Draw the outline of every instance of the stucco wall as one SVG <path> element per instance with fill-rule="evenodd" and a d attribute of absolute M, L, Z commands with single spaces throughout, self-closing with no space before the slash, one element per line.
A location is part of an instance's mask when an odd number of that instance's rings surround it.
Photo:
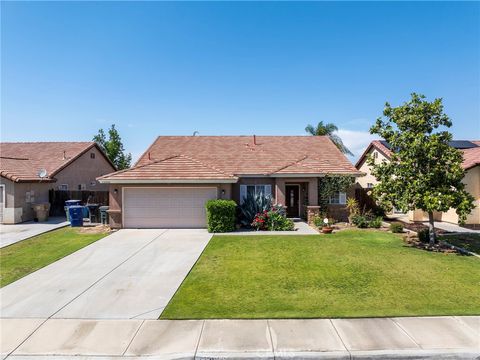
<path fill-rule="evenodd" d="M 52 185 L 51 183 L 16 183 L 4 178 L 0 178 L 0 183 L 5 185 L 5 207 L 3 217 L 3 223 L 10 224 L 33 220 L 34 217 L 34 213 L 31 207 L 33 203 L 37 203 L 48 202 L 48 191 Z"/>
<path fill-rule="evenodd" d="M 56 190 L 61 184 L 68 184 L 68 190 L 79 190 L 79 184 L 86 184 L 86 190 L 95 191 L 104 191 L 108 190 L 108 184 L 101 184 L 95 179 L 98 177 L 115 171 L 115 170 L 96 147 L 94 147 L 78 158 L 65 168 L 55 175 L 57 182 L 53 185 Z M 95 153 L 95 158 L 91 159 L 91 153 Z"/>
<path fill-rule="evenodd" d="M 108 188 L 109 190 L 109 217 L 110 227 L 115 228 L 122 228 L 122 189 L 130 187 L 217 187 L 218 191 L 218 199 L 231 199 L 232 195 L 232 184 L 216 184 L 212 183 L 210 184 L 138 184 L 124 185 L 114 184 L 110 184 Z"/>
<path fill-rule="evenodd" d="M 378 183 L 377 179 L 371 174 L 371 167 L 367 165 L 367 161 L 365 160 L 361 165 L 358 170 L 365 173 L 367 175 L 360 177 L 357 178 L 357 182 L 361 187 L 366 188 L 368 187 L 367 184 L 370 183 L 374 185 Z M 389 161 L 382 153 L 377 150 L 373 148 L 367 153 L 367 157 L 368 156 L 374 153 L 378 153 L 377 158 L 375 158 L 375 163 L 377 164 L 382 162 L 383 161 Z"/>
<path fill-rule="evenodd" d="M 463 182 L 465 184 L 465 188 L 475 199 L 475 209 L 468 215 L 466 220 L 466 224 L 480 224 L 480 166 L 475 166 L 477 167 L 472 168 L 466 172 Z M 444 221 L 454 223 L 458 223 L 458 216 L 454 209 L 450 209 L 450 210 L 442 214 L 441 218 L 443 222 Z"/>

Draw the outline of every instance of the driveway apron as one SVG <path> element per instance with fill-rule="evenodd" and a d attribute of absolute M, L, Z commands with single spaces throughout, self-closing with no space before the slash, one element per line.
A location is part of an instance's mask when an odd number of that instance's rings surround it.
<path fill-rule="evenodd" d="M 9 285 L 0 290 L 1 318 L 46 318 L 50 317 L 63 318 L 118 319 L 141 318 L 152 319 L 157 318 L 200 255 L 211 237 L 205 230 L 124 229 L 119 231 Z"/>

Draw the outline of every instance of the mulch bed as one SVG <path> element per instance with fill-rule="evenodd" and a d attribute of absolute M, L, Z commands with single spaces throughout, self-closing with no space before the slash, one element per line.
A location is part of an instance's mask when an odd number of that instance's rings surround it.
<path fill-rule="evenodd" d="M 397 222 L 402 224 L 404 228 L 415 232 L 419 232 L 419 231 L 427 229 L 428 231 L 428 226 L 422 223 L 414 222 L 416 223 L 406 223 L 402 221 L 389 219 L 384 219 L 384 221 L 389 223 L 393 223 Z M 435 232 L 438 236 L 439 235 L 447 233 L 449 232 L 441 229 L 435 228 Z"/>

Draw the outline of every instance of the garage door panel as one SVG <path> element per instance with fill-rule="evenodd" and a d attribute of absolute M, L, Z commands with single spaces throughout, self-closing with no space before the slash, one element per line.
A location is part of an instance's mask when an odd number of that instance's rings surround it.
<path fill-rule="evenodd" d="M 159 188 L 124 188 L 123 210 L 124 218 L 124 227 L 143 228 L 202 228 L 206 227 L 206 221 L 205 202 L 209 200 L 217 198 L 217 188 Z"/>

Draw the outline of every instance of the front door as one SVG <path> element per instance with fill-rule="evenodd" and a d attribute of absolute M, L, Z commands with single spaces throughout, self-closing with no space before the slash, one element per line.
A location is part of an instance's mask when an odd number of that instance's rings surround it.
<path fill-rule="evenodd" d="M 297 185 L 286 185 L 286 199 L 287 213 L 287 217 L 292 218 L 298 218 L 299 216 L 299 186 Z"/>

